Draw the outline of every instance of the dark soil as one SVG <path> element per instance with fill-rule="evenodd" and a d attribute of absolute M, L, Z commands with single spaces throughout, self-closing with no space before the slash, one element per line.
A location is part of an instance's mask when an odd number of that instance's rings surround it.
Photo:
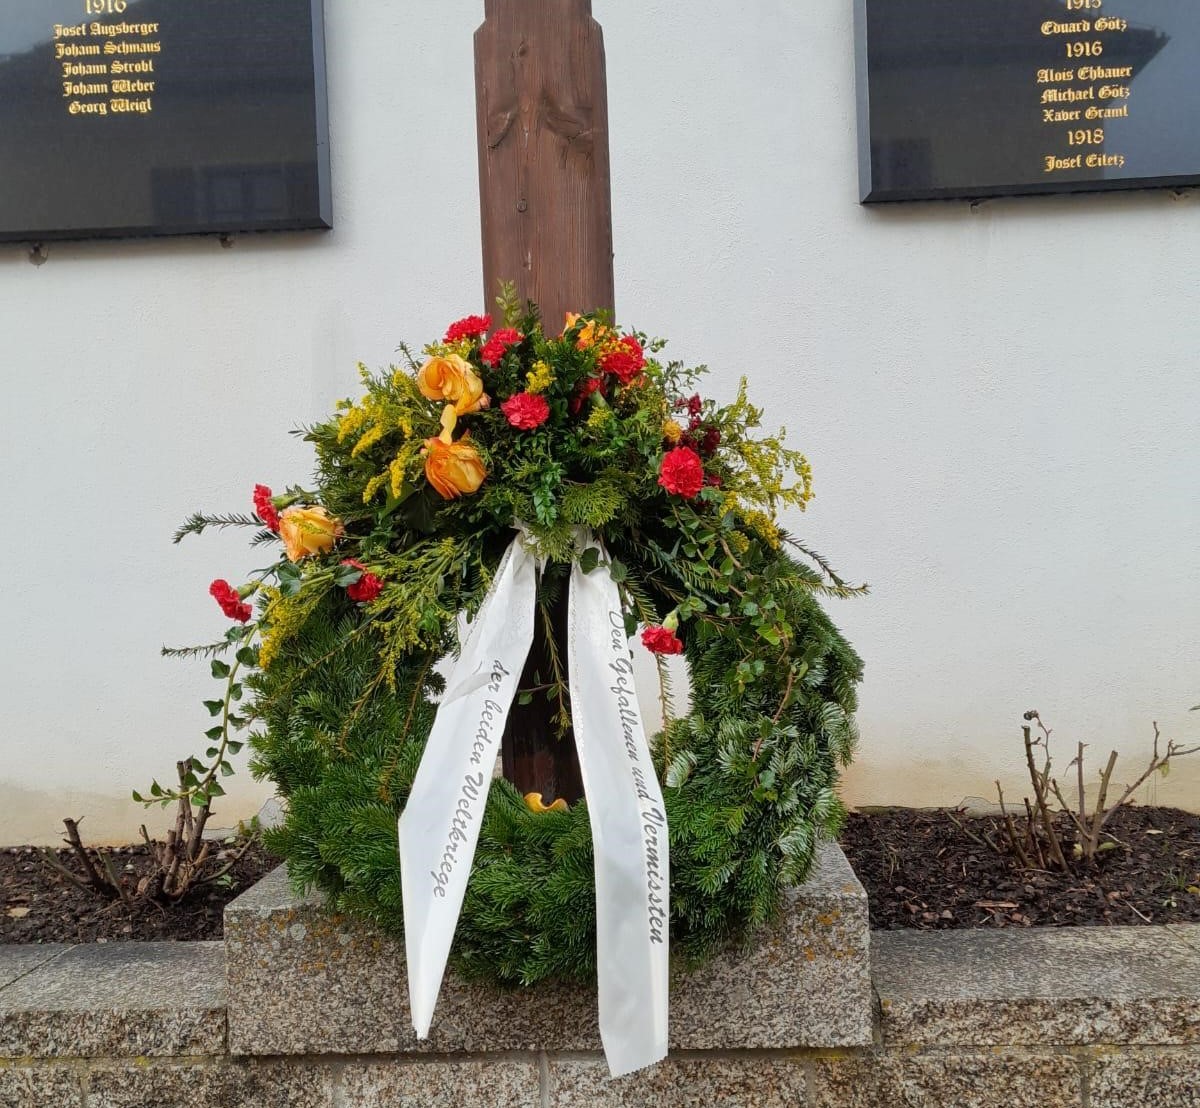
<path fill-rule="evenodd" d="M 1081 866 L 1072 874 L 1025 868 L 970 837 L 998 839 L 993 819 L 967 818 L 956 812 L 902 809 L 852 814 L 842 837 L 843 848 L 868 892 L 872 927 L 885 930 L 1088 925 L 1129 925 L 1200 922 L 1200 816 L 1173 809 L 1129 807 L 1115 813 L 1106 829 L 1115 843 L 1091 871 Z"/>
<path fill-rule="evenodd" d="M 223 938 L 223 906 L 280 863 L 257 844 L 252 846 L 220 884 L 203 887 L 170 905 L 161 905 L 145 900 L 128 905 L 83 891 L 55 872 L 32 846 L 0 850 L 0 943 L 66 943 L 140 941 L 214 940 Z M 152 867 L 146 848 L 141 845 L 107 850 L 123 884 L 131 890 Z M 82 869 L 69 850 L 56 851 L 59 860 L 82 878 Z M 240 848 L 231 845 L 229 858 Z"/>

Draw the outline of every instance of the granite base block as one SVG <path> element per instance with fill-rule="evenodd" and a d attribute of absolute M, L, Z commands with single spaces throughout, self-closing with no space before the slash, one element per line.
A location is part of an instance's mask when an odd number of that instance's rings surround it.
<path fill-rule="evenodd" d="M 558 986 L 506 993 L 446 976 L 430 1040 L 419 1045 L 411 1028 L 403 946 L 360 921 L 327 913 L 319 898 L 293 896 L 282 867 L 227 907 L 225 916 L 230 1050 L 238 1055 L 439 1053 L 541 1051 L 595 1051 L 599 1049 L 595 988 Z M 873 1042 L 873 995 L 870 978 L 868 907 L 865 893 L 838 846 L 824 845 L 813 877 L 791 895 L 784 914 L 749 957 L 726 955 L 695 975 L 675 975 L 671 997 L 671 1040 L 673 1050 L 724 1050 L 862 1046 Z"/>

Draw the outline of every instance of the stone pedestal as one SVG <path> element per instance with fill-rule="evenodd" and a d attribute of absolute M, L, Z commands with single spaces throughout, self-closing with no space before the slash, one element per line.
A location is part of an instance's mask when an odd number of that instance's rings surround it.
<path fill-rule="evenodd" d="M 318 897 L 298 898 L 290 891 L 283 867 L 227 907 L 225 918 L 230 1052 L 236 1055 L 360 1055 L 599 1051 L 595 988 L 555 986 L 505 993 L 446 976 L 429 1041 L 418 1043 L 411 1028 L 403 946 L 357 920 L 328 914 Z M 870 978 L 868 906 L 865 893 L 838 846 L 824 845 L 812 878 L 792 894 L 779 924 L 765 934 L 752 956 L 726 955 L 696 974 L 676 974 L 672 983 L 670 1021 L 672 1051 L 857 1047 L 873 1042 L 873 996 Z"/>

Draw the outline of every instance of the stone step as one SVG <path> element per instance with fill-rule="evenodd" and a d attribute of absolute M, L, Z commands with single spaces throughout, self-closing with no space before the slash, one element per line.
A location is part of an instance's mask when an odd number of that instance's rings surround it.
<path fill-rule="evenodd" d="M 418 1044 L 411 1027 L 403 946 L 362 921 L 328 913 L 317 896 L 296 897 L 282 867 L 227 906 L 225 914 L 230 1049 L 235 1055 L 364 1054 L 542 1051 L 594 1051 L 600 1049 L 594 988 L 558 985 L 505 993 L 446 975 L 430 1039 Z M 782 917 L 750 956 L 724 955 L 695 975 L 676 974 L 672 982 L 670 1021 L 672 1050 L 717 1050 L 857 1047 L 873 1042 L 874 1004 L 870 976 L 870 935 L 866 895 L 839 846 L 825 844 L 811 879 L 791 894 Z"/>
<path fill-rule="evenodd" d="M 872 954 L 874 983 L 880 998 L 884 1041 L 913 1047 L 962 1046 L 998 1046 L 1181 1045 L 1200 1044 L 1200 925 L 1145 927 L 1086 927 L 927 932 L 874 932 Z"/>
<path fill-rule="evenodd" d="M 225 1050 L 225 984 L 223 944 L 219 942 L 195 943 L 141 943 L 0 947 L 0 1059 L 154 1057 L 221 1055 Z"/>

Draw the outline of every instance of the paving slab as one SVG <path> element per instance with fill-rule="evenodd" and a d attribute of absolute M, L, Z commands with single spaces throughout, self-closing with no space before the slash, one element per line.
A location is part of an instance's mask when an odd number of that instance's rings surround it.
<path fill-rule="evenodd" d="M 392 1059 L 384 1062 L 346 1064 L 341 1076 L 342 1085 L 339 1103 L 347 1106 L 381 1108 L 490 1108 L 543 1108 L 537 1060 L 483 1060 L 440 1062 Z"/>
<path fill-rule="evenodd" d="M 38 1067 L 22 1066 L 6 1067 L 0 1064 L 0 1108 L 84 1108 L 83 1089 L 79 1072 L 63 1067 Z"/>
<path fill-rule="evenodd" d="M 36 967 L 0 991 L 0 1058 L 53 1057 L 83 1058 L 221 1054 L 225 1047 L 225 983 L 223 943 L 130 943 L 75 946 Z"/>
<path fill-rule="evenodd" d="M 603 1060 L 550 1059 L 547 1104 L 552 1108 L 700 1108 L 796 1108 L 808 1104 L 805 1068 L 802 1060 L 768 1056 L 758 1056 L 669 1059 L 651 1069 L 620 1078 L 611 1078 Z"/>
<path fill-rule="evenodd" d="M 1110 927 L 1040 928 L 998 931 L 875 932 L 872 953 L 875 985 L 880 998 L 885 1043 L 897 1046 L 977 1045 L 982 1046 L 1176 1045 L 1200 1043 L 1200 927 Z"/>
<path fill-rule="evenodd" d="M 218 1060 L 196 1063 L 165 1063 L 143 1061 L 92 1068 L 88 1075 L 87 1108 L 336 1108 L 387 1108 L 391 1104 L 426 1104 L 422 1099 L 406 1102 L 370 1101 L 348 1101 L 337 1099 L 335 1067 L 316 1063 L 291 1065 L 254 1061 L 241 1063 Z"/>
<path fill-rule="evenodd" d="M 1200 1050 L 1150 1050 L 1110 1055 L 1093 1060 L 1090 1089 L 1090 1108 L 1195 1108 L 1200 1101 Z"/>
<path fill-rule="evenodd" d="M 6 987 L 46 963 L 60 956 L 71 948 L 71 944 L 48 944 L 44 945 L 30 944 L 1 944 L 0 949 L 0 991 Z"/>
<path fill-rule="evenodd" d="M 230 1048 L 237 1055 L 358 1054 L 425 1052 L 590 1051 L 599 1049 L 595 989 L 554 984 L 527 991 L 502 992 L 446 976 L 430 1039 L 419 1045 L 411 1028 L 403 946 L 366 923 L 327 912 L 318 896 L 295 897 L 281 867 L 226 908 L 225 931 L 228 968 Z M 870 980 L 867 896 L 838 846 L 825 844 L 812 879 L 791 894 L 778 925 L 766 932 L 753 955 L 723 955 L 696 975 L 674 975 L 671 998 L 671 1041 L 673 1049 L 689 1050 L 860 1046 L 873 1039 L 873 997 Z"/>
<path fill-rule="evenodd" d="M 812 1108 L 980 1108 L 1083 1108 L 1082 1063 L 1068 1054 L 996 1051 L 983 1054 L 937 1052 L 922 1055 L 896 1051 L 885 1054 L 862 1053 L 816 1059 L 812 1071 Z"/>

